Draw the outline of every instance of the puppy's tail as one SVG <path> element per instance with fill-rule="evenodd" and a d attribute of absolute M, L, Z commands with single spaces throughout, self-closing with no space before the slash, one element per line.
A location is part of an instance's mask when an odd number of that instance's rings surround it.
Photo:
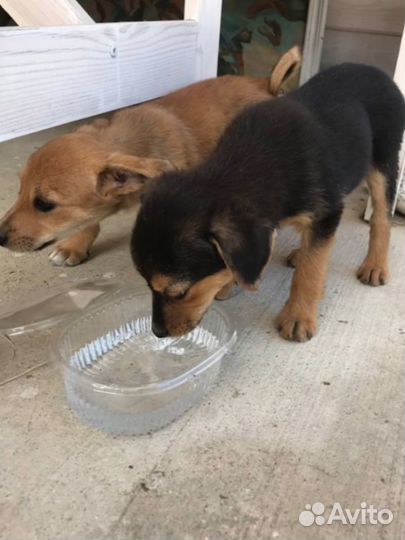
<path fill-rule="evenodd" d="M 288 90 L 287 85 L 287 81 L 291 81 L 297 75 L 302 63 L 302 56 L 299 46 L 295 46 L 282 55 L 273 69 L 269 82 L 268 89 L 271 94 L 275 96 Z"/>

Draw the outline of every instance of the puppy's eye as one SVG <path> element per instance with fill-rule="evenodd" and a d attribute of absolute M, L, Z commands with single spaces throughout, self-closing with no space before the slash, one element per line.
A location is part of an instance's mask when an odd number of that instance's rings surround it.
<path fill-rule="evenodd" d="M 52 211 L 56 206 L 56 204 L 40 197 L 35 197 L 33 204 L 34 204 L 35 209 L 41 212 L 46 213 Z"/>

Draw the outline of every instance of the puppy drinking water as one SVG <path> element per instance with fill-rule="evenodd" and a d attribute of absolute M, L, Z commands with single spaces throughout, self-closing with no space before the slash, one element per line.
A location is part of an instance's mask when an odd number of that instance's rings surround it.
<path fill-rule="evenodd" d="M 212 157 L 190 172 L 167 173 L 153 185 L 145 195 L 132 237 L 132 254 L 134 262 L 152 290 L 153 302 L 153 331 L 158 336 L 176 336 L 188 332 L 198 324 L 216 295 L 223 296 L 235 281 L 248 289 L 255 289 L 263 270 L 270 258 L 277 229 L 287 224 L 295 224 L 302 236 L 301 248 L 289 258 L 295 269 L 289 299 L 276 321 L 283 338 L 299 341 L 309 340 L 316 333 L 318 304 L 321 298 L 336 229 L 342 214 L 344 197 L 366 178 L 373 203 L 368 253 L 357 274 L 361 282 L 376 286 L 384 284 L 388 278 L 388 256 L 390 229 L 389 216 L 395 193 L 399 151 L 405 123 L 404 97 L 388 76 L 375 68 L 352 64 L 343 64 L 320 73 L 299 89 L 282 99 L 262 102 L 246 109 L 229 125 Z"/>

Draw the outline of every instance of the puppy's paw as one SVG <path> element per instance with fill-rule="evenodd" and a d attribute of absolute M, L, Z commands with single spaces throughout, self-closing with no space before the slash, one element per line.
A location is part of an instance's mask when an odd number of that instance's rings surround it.
<path fill-rule="evenodd" d="M 317 325 L 316 316 L 291 306 L 287 303 L 277 318 L 276 323 L 277 328 L 280 334 L 284 339 L 292 341 L 303 342 L 310 340 L 316 333 Z"/>
<path fill-rule="evenodd" d="M 372 262 L 365 260 L 358 270 L 357 272 L 357 276 L 360 281 L 365 284 L 373 286 L 378 286 L 386 284 L 389 278 L 389 274 L 387 265 L 377 265 Z"/>
<path fill-rule="evenodd" d="M 66 248 L 62 242 L 61 244 L 57 245 L 53 251 L 49 254 L 49 258 L 52 263 L 57 266 L 74 266 L 78 265 L 88 259 L 90 253 L 72 249 Z"/>
<path fill-rule="evenodd" d="M 287 257 L 286 262 L 287 266 L 294 268 L 296 267 L 297 259 L 299 255 L 300 250 L 298 247 L 297 249 L 293 249 Z"/>

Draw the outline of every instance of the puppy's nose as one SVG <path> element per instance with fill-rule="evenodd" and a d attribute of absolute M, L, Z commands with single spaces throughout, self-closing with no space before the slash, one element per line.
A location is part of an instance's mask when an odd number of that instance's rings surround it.
<path fill-rule="evenodd" d="M 152 330 L 156 337 L 157 336 L 159 338 L 163 338 L 168 336 L 169 334 L 166 328 L 163 326 L 154 322 L 152 324 Z"/>
<path fill-rule="evenodd" d="M 8 242 L 8 235 L 3 233 L 0 233 L 0 246 L 1 246 L 5 247 Z"/>

